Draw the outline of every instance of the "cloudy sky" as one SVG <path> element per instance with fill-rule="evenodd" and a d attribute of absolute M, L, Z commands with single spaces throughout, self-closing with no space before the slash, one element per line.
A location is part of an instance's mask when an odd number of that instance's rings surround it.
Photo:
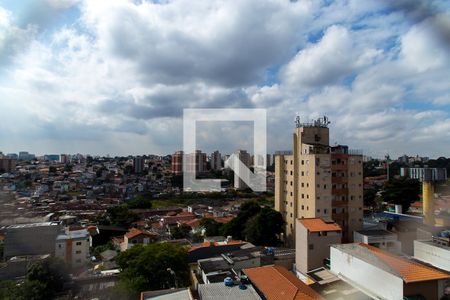
<path fill-rule="evenodd" d="M 182 148 L 182 108 L 266 108 L 268 119 L 268 151 L 291 149 L 294 115 L 299 114 L 305 121 L 325 114 L 330 118 L 331 142 L 349 145 L 373 156 L 415 154 L 433 157 L 450 154 L 450 1 L 416 0 L 339 0 L 257 1 L 235 0 L 168 0 L 154 1 L 0 0 L 0 150 L 6 153 L 26 150 L 36 153 L 142 154 L 146 153 L 165 154 Z M 228 153 L 237 148 L 252 147 L 252 124 L 219 122 L 198 126 L 198 147 L 209 152 L 216 148 Z"/>

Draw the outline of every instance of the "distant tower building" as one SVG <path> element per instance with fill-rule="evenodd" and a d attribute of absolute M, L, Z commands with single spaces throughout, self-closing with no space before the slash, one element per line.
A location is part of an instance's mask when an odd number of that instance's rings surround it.
<path fill-rule="evenodd" d="M 251 157 L 249 153 L 245 150 L 239 150 L 234 153 L 244 165 L 248 168 L 250 167 L 251 163 Z M 234 188 L 237 189 L 244 189 L 248 187 L 246 183 L 240 178 L 235 174 L 238 173 L 244 175 L 245 173 L 242 169 L 241 171 L 238 165 L 236 171 L 235 169 L 234 182 Z"/>
<path fill-rule="evenodd" d="M 202 153 L 201 150 L 196 150 L 195 153 L 190 153 L 185 155 L 186 163 L 186 172 L 193 173 L 197 174 L 206 172 L 206 153 Z"/>
<path fill-rule="evenodd" d="M 183 172 L 183 151 L 176 151 L 172 156 L 171 170 L 174 175 L 181 175 Z"/>
<path fill-rule="evenodd" d="M 16 166 L 16 161 L 15 159 L 7 158 L 3 156 L 3 157 L 0 158 L 0 173 L 5 172 L 9 173 L 15 170 Z"/>
<path fill-rule="evenodd" d="M 329 143 L 329 122 L 326 117 L 320 118 L 310 123 L 301 123 L 297 116 L 293 139 L 293 151 L 280 152 L 275 155 L 275 209 L 281 212 L 286 223 L 285 236 L 286 245 L 295 245 L 295 219 L 300 218 L 321 218 L 325 220 L 332 220 L 332 216 L 339 216 L 342 220 L 336 220 L 336 223 L 350 226 L 342 226 L 342 235 L 351 240 L 353 233 L 345 230 L 359 230 L 362 223 L 362 156 L 358 159 L 351 158 L 352 165 L 344 163 L 349 161 L 349 154 L 341 155 L 336 148 L 337 156 L 331 153 Z M 338 159 L 344 160 L 338 165 L 333 166 Z M 332 171 L 336 177 L 332 179 Z M 353 176 L 350 180 L 349 173 Z M 340 206 L 333 207 L 333 204 Z"/>
<path fill-rule="evenodd" d="M 222 167 L 222 162 L 221 153 L 217 150 L 213 152 L 210 157 L 210 161 L 211 169 L 214 170 L 220 170 Z"/>
<path fill-rule="evenodd" d="M 273 165 L 274 161 L 273 159 L 273 155 L 271 154 L 267 154 L 266 157 L 266 167 L 269 167 Z"/>
<path fill-rule="evenodd" d="M 69 163 L 69 158 L 67 154 L 61 154 L 60 157 L 60 163 L 67 164 Z"/>
<path fill-rule="evenodd" d="M 144 158 L 140 156 L 138 156 L 133 159 L 133 170 L 135 174 L 139 174 L 143 172 L 144 168 Z"/>

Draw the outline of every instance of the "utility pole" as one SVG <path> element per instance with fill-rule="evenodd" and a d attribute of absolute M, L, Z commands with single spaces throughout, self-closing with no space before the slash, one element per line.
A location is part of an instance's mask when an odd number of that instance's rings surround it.
<path fill-rule="evenodd" d="M 386 159 L 386 165 L 387 177 L 387 181 L 389 181 L 390 177 L 389 162 L 390 158 L 388 154 L 387 153 L 385 157 Z"/>

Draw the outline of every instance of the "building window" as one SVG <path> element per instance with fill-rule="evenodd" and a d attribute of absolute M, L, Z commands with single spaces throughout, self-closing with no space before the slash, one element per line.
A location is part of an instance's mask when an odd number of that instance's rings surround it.
<path fill-rule="evenodd" d="M 81 250 L 77 250 L 75 253 L 77 254 L 81 254 Z"/>
<path fill-rule="evenodd" d="M 309 199 L 309 194 L 308 195 L 307 193 L 306 198 Z"/>
<path fill-rule="evenodd" d="M 325 185 L 324 183 L 324 189 L 328 188 L 327 187 L 326 183 Z"/>
<path fill-rule="evenodd" d="M 301 174 L 301 176 L 304 176 L 304 171 L 302 171 Z"/>
<path fill-rule="evenodd" d="M 309 206 L 307 206 L 306 209 L 309 210 Z"/>
<path fill-rule="evenodd" d="M 304 187 L 304 183 L 302 181 L 301 186 L 302 187 Z"/>
<path fill-rule="evenodd" d="M 304 210 L 304 205 L 303 206 L 302 204 L 301 209 Z"/>
<path fill-rule="evenodd" d="M 320 209 L 317 209 L 317 213 L 320 213 Z"/>
<path fill-rule="evenodd" d="M 292 165 L 293 164 L 293 160 L 290 160 L 290 164 Z"/>
<path fill-rule="evenodd" d="M 301 194 L 301 198 L 304 199 L 304 194 Z"/>
<path fill-rule="evenodd" d="M 314 249 L 314 245 L 313 244 L 309 244 L 309 248 L 308 246 L 309 250 L 313 250 Z"/>
<path fill-rule="evenodd" d="M 291 187 L 293 184 L 293 182 L 291 180 L 290 183 Z"/>
<path fill-rule="evenodd" d="M 78 246 L 82 245 L 82 242 L 76 242 L 77 247 Z"/>
<path fill-rule="evenodd" d="M 293 175 L 293 173 L 294 172 L 290 171 L 290 175 Z"/>
<path fill-rule="evenodd" d="M 303 161 L 302 159 L 301 164 L 304 165 L 304 160 Z"/>

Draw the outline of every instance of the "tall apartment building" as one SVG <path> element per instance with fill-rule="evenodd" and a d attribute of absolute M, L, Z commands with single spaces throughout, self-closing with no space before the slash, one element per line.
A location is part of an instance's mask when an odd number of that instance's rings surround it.
<path fill-rule="evenodd" d="M 244 170 L 241 171 L 238 165 L 236 171 L 235 169 L 234 182 L 234 188 L 237 189 L 244 189 L 248 187 L 246 183 L 238 176 L 236 174 L 237 173 L 241 174 L 243 177 L 246 174 Z M 250 167 L 251 163 L 251 155 L 245 150 L 239 150 L 234 153 L 239 159 L 247 168 Z"/>
<path fill-rule="evenodd" d="M 281 212 L 286 223 L 285 234 L 284 238 L 287 245 L 295 246 L 295 219 L 300 218 L 321 218 L 325 220 L 332 220 L 333 214 L 333 193 L 339 192 L 342 201 L 344 195 L 348 200 L 351 195 L 354 202 L 348 207 L 349 201 L 343 201 L 340 207 L 335 207 L 335 218 L 339 213 L 342 220 L 338 225 L 351 223 L 353 226 L 342 226 L 343 234 L 346 238 L 351 237 L 353 233 L 345 230 L 355 230 L 362 229 L 357 225 L 362 224 L 362 155 L 358 161 L 361 171 L 357 171 L 357 166 L 346 164 L 347 171 L 340 171 L 338 179 L 333 180 L 332 176 L 333 170 L 333 161 L 338 160 L 332 152 L 329 143 L 329 123 L 327 117 L 322 117 L 310 123 L 302 123 L 297 117 L 293 138 L 293 151 L 278 152 L 275 157 L 275 209 Z M 346 188 L 342 190 L 342 186 L 337 184 L 345 183 Z M 348 174 L 353 174 L 355 178 L 349 179 Z M 351 190 L 347 187 L 351 183 Z M 353 156 L 351 162 L 355 162 Z M 336 188 L 333 189 L 333 181 Z M 336 169 L 335 176 L 338 173 Z"/>
<path fill-rule="evenodd" d="M 171 170 L 174 175 L 181 175 L 183 172 L 183 151 L 176 151 L 172 156 L 171 166 Z"/>
<path fill-rule="evenodd" d="M 344 243 L 353 241 L 353 232 L 363 229 L 363 174 L 362 153 L 354 150 L 349 150 L 348 146 L 340 145 L 331 147 L 332 192 L 332 219 L 342 227 L 342 240 Z"/>
<path fill-rule="evenodd" d="M 134 158 L 133 159 L 133 170 L 135 174 L 143 173 L 145 165 L 145 161 L 143 157 L 139 156 L 138 156 Z"/>
<path fill-rule="evenodd" d="M 212 170 L 220 170 L 222 167 L 222 162 L 221 153 L 217 150 L 213 152 L 210 157 L 210 165 Z"/>
<path fill-rule="evenodd" d="M 16 166 L 16 161 L 17 160 L 4 157 L 0 158 L 0 173 L 5 172 L 11 172 L 15 170 Z"/>
<path fill-rule="evenodd" d="M 206 167 L 206 153 L 202 153 L 201 150 L 196 150 L 195 153 L 190 153 L 185 155 L 184 159 L 186 159 L 186 171 L 192 173 L 198 174 L 201 173 L 206 172 L 207 168 Z"/>
<path fill-rule="evenodd" d="M 206 165 L 206 154 L 201 152 L 201 150 L 196 150 L 195 153 L 190 153 L 186 154 L 182 151 L 177 151 L 172 155 L 172 159 L 171 170 L 174 175 L 181 175 L 183 172 L 183 161 L 186 160 L 186 172 L 194 173 L 197 174 L 205 172 L 207 170 Z"/>

